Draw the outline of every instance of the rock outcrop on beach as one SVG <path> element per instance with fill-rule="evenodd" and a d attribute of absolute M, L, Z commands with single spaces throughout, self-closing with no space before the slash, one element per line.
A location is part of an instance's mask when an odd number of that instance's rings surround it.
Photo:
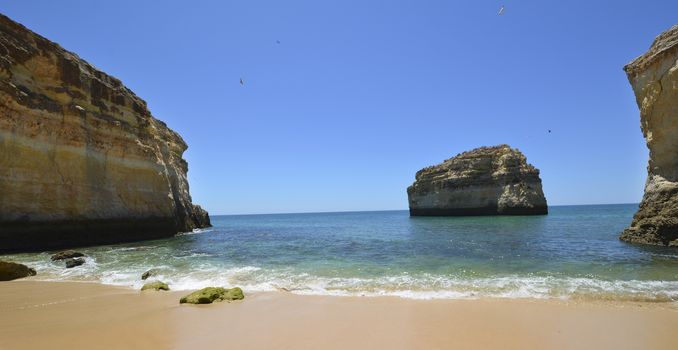
<path fill-rule="evenodd" d="M 407 190 L 409 202 L 410 215 L 415 216 L 499 215 L 540 215 L 547 214 L 547 203 L 544 196 L 538 169 L 527 163 L 526 157 L 518 150 L 505 145 L 489 147 L 481 147 L 455 156 L 438 165 L 425 168 L 416 173 L 416 180 Z"/>
<path fill-rule="evenodd" d="M 181 304 L 187 303 L 192 304 L 210 304 L 214 302 L 227 301 L 240 300 L 244 299 L 244 294 L 241 288 L 237 287 L 229 289 L 218 287 L 207 287 L 185 296 L 180 299 Z"/>
<path fill-rule="evenodd" d="M 36 271 L 34 269 L 30 268 L 25 265 L 11 262 L 0 261 L 0 281 L 8 281 L 12 280 L 36 275 Z"/>
<path fill-rule="evenodd" d="M 640 111 L 641 127 L 649 152 L 648 176 L 646 181 L 644 196 L 630 226 L 619 236 L 622 240 L 635 243 L 670 246 L 678 246 L 678 24 L 656 38 L 648 51 L 624 67 L 635 94 Z"/>
<path fill-rule="evenodd" d="M 168 284 L 160 281 L 155 281 L 157 282 L 152 282 L 144 284 L 141 289 L 141 291 L 149 290 L 160 291 L 169 291 L 170 289 Z"/>
<path fill-rule="evenodd" d="M 191 202 L 187 177 L 188 164 L 181 156 L 188 147 L 183 139 L 161 121 L 152 116 L 145 103 L 117 79 L 104 73 L 77 56 L 4 16 L 0 14 L 0 250 L 33 250 L 72 246 L 111 243 L 165 237 L 209 225 L 208 213 Z"/>

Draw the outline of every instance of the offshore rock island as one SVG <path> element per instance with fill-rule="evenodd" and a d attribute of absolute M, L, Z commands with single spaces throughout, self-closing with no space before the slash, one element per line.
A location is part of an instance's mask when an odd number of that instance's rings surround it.
<path fill-rule="evenodd" d="M 648 175 L 643 198 L 630 226 L 619 236 L 622 240 L 635 243 L 670 246 L 678 246 L 678 24 L 657 37 L 647 52 L 624 67 L 635 94 L 640 111 L 641 127 L 649 152 Z"/>
<path fill-rule="evenodd" d="M 187 178 L 188 164 L 181 156 L 188 147 L 180 135 L 152 116 L 145 103 L 117 79 L 100 71 L 74 54 L 6 17 L 0 14 L 0 251 L 49 249 L 57 247 L 113 243 L 165 237 L 210 225 L 208 213 L 191 201 Z"/>
<path fill-rule="evenodd" d="M 411 216 L 452 216 L 475 215 L 544 215 L 548 213 L 547 204 L 542 188 L 539 170 L 527 163 L 526 157 L 518 150 L 506 145 L 482 147 L 462 153 L 438 165 L 425 168 L 416 173 L 416 180 L 407 190 Z"/>

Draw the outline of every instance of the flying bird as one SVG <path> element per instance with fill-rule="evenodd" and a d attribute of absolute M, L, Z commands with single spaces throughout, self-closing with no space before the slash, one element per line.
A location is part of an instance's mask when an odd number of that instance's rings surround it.
<path fill-rule="evenodd" d="M 244 82 L 242 78 L 240 78 L 240 85 L 243 86 L 244 86 Z"/>
<path fill-rule="evenodd" d="M 548 133 L 551 133 L 551 130 L 549 128 Z"/>
<path fill-rule="evenodd" d="M 504 8 L 503 4 L 499 10 L 498 15 L 501 16 L 503 15 L 505 11 L 505 6 Z"/>
<path fill-rule="evenodd" d="M 279 44 L 281 43 L 280 40 L 276 40 L 276 43 Z"/>

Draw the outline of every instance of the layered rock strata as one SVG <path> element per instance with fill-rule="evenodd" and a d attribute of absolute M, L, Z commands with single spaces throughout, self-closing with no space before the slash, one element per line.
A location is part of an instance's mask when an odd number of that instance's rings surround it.
<path fill-rule="evenodd" d="M 670 246 L 678 246 L 678 24 L 657 37 L 647 52 L 624 67 L 635 94 L 640 111 L 641 128 L 649 151 L 648 175 L 643 198 L 630 226 L 620 236 L 621 240 L 637 243 Z"/>
<path fill-rule="evenodd" d="M 117 79 L 97 69 L 77 56 L 4 16 L 0 15 L 0 251 L 50 249 L 60 247 L 121 242 L 172 236 L 176 233 L 210 225 L 207 212 L 192 204 L 186 175 L 188 167 L 182 155 L 188 146 L 179 135 L 151 115 L 145 103 Z"/>
<path fill-rule="evenodd" d="M 438 165 L 425 168 L 417 172 L 415 181 L 407 190 L 411 216 L 448 216 L 471 215 L 542 215 L 548 212 L 546 199 L 543 192 L 538 169 L 527 163 L 526 157 L 518 150 L 505 145 L 490 147 L 483 147 L 462 153 Z"/>

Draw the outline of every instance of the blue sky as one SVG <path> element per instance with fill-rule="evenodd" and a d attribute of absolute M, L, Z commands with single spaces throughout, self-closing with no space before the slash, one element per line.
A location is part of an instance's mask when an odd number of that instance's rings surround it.
<path fill-rule="evenodd" d="M 549 205 L 639 202 L 646 175 L 647 151 L 640 131 L 638 107 L 622 66 L 648 49 L 654 37 L 677 22 L 678 1 L 366 1 L 161 1 L 38 1 L 0 1 L 0 11 L 78 55 L 104 71 L 119 78 L 148 103 L 153 114 L 181 134 L 190 146 L 186 156 L 193 199 L 214 214 L 407 209 L 406 187 L 412 183 L 416 171 L 473 147 L 506 143 L 519 148 L 540 171 Z M 506 7 L 504 16 L 496 15 L 502 4 Z"/>

